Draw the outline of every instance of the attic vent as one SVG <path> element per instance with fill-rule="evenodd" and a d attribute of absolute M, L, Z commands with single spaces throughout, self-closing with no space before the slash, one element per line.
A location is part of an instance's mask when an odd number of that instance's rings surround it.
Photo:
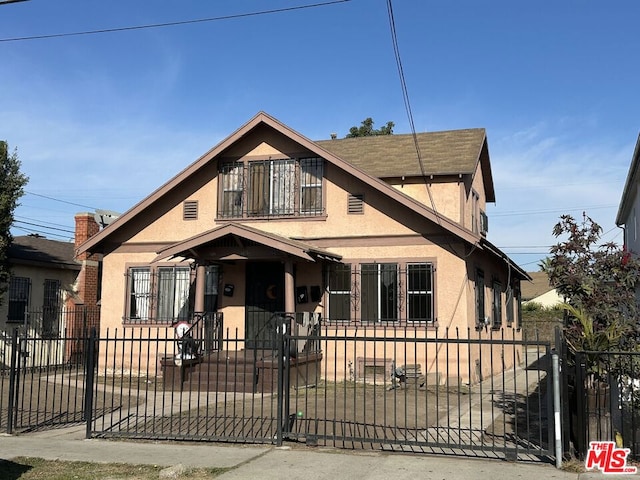
<path fill-rule="evenodd" d="M 364 210 L 364 194 L 349 194 L 348 199 L 348 214 L 363 214 Z"/>
<path fill-rule="evenodd" d="M 198 201 L 185 201 L 183 204 L 183 220 L 196 220 L 198 217 Z"/>

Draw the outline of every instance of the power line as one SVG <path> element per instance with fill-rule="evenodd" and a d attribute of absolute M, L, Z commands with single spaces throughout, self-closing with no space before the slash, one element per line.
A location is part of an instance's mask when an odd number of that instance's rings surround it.
<path fill-rule="evenodd" d="M 563 213 L 571 211 L 583 211 L 600 209 L 604 209 L 616 207 L 619 205 L 612 204 L 610 205 L 601 205 L 582 207 L 570 207 L 562 209 L 536 210 L 531 210 L 511 211 L 500 213 L 492 213 L 492 217 L 515 216 L 525 215 L 540 214 L 559 213 Z"/>
<path fill-rule="evenodd" d="M 60 227 L 65 227 L 72 228 L 68 226 L 70 225 L 65 224 L 50 222 L 38 219 L 27 217 L 15 215 L 14 218 L 16 220 L 28 220 L 32 221 L 41 222 L 41 223 L 55 226 Z"/>
<path fill-rule="evenodd" d="M 71 230 L 61 229 L 63 228 L 50 227 L 48 226 L 35 223 L 27 222 L 16 220 L 15 219 L 14 223 L 24 224 L 26 225 L 35 226 L 51 230 L 61 231 L 67 233 L 74 234 L 75 232 Z"/>
<path fill-rule="evenodd" d="M 32 36 L 6 38 L 0 40 L 0 42 L 10 42 L 56 38 L 117 32 L 176 26 L 217 21 L 280 13 L 312 8 L 327 6 L 348 2 L 352 0 L 334 0 L 326 2 L 290 7 L 237 14 L 215 17 L 151 24 L 84 31 Z"/>
<path fill-rule="evenodd" d="M 27 191 L 24 192 L 28 194 L 35 196 L 44 198 L 66 204 L 77 206 L 94 210 L 98 209 L 95 207 L 89 206 L 77 203 L 67 201 L 48 196 L 31 192 Z"/>
<path fill-rule="evenodd" d="M 68 241 L 70 237 L 67 235 L 63 235 L 51 232 L 47 232 L 42 230 L 28 228 L 28 227 L 13 226 L 14 229 L 20 230 L 28 234 L 34 234 L 32 233 L 41 234 L 45 236 L 50 236 L 62 238 Z"/>

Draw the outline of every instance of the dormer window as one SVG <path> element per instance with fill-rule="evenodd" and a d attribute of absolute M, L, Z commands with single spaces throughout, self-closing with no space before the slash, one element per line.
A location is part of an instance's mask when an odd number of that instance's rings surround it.
<path fill-rule="evenodd" d="M 222 164 L 220 174 L 220 196 L 218 216 L 228 218 L 252 218 L 302 216 L 315 216 L 323 213 L 322 183 L 323 179 L 323 160 L 319 158 L 305 158 L 301 159 L 255 160 Z"/>

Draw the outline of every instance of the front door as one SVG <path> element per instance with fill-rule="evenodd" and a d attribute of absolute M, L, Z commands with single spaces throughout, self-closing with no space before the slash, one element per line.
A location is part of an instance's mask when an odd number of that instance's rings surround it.
<path fill-rule="evenodd" d="M 277 317 L 273 314 L 284 311 L 284 265 L 280 262 L 248 262 L 246 266 L 246 290 L 245 329 L 247 341 L 247 348 L 270 349 L 276 349 L 276 337 Z"/>

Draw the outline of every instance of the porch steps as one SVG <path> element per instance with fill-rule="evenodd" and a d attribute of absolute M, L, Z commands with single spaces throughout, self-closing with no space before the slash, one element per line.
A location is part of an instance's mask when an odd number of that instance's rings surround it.
<path fill-rule="evenodd" d="M 278 378 L 278 362 L 271 351 L 240 350 L 242 351 L 219 351 L 194 359 L 184 360 L 178 365 L 173 357 L 165 357 L 160 360 L 163 374 L 163 385 L 165 390 L 182 391 L 204 391 L 260 393 L 274 392 L 277 388 Z M 294 387 L 315 384 L 319 376 L 321 353 L 309 353 L 290 360 L 290 384 Z"/>

